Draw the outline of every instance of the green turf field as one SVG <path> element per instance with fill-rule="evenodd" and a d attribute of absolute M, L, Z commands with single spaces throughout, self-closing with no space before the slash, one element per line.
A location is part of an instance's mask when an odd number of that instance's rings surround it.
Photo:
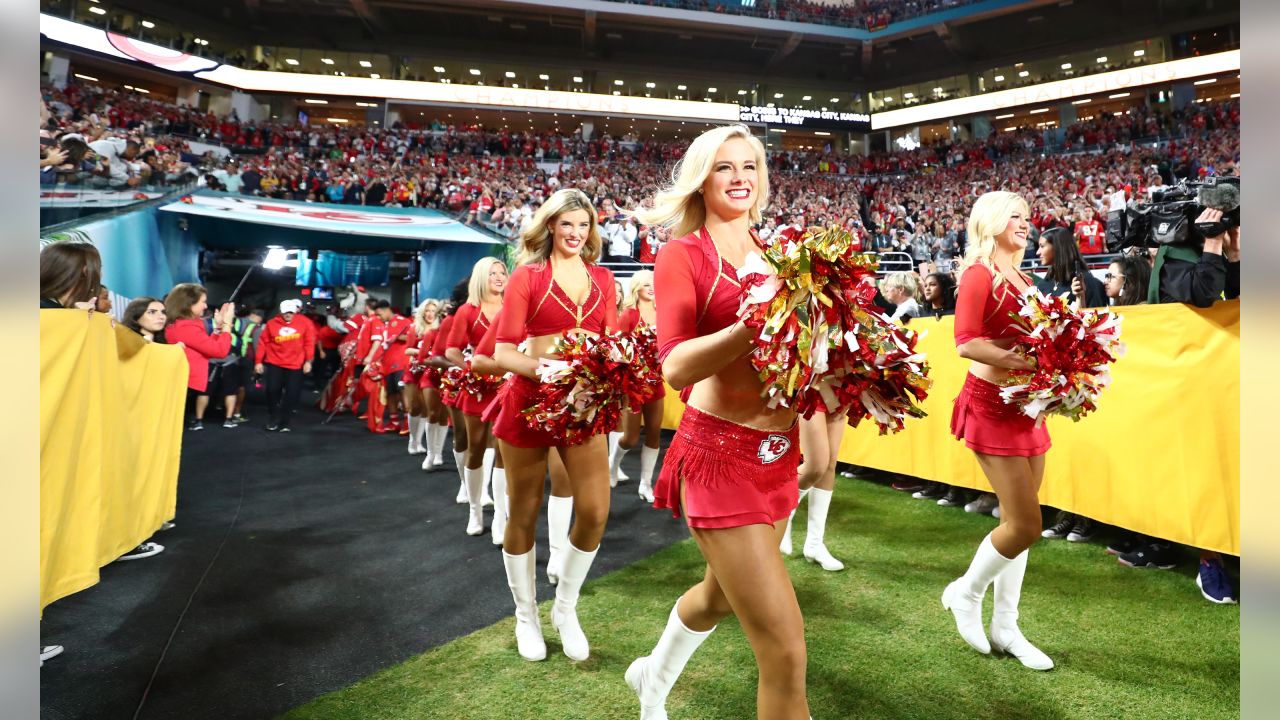
<path fill-rule="evenodd" d="M 1194 583 L 1195 556 L 1177 571 L 1137 570 L 1120 566 L 1099 541 L 1088 545 L 1044 540 L 1032 550 L 1021 607 L 1023 632 L 1054 659 L 1058 668 L 1046 674 L 1027 670 L 1011 659 L 981 656 L 964 645 L 938 599 L 945 585 L 965 569 L 979 540 L 997 521 L 921 500 L 868 481 L 840 480 L 827 529 L 827 547 L 848 566 L 834 575 L 802 560 L 788 560 L 806 622 L 809 702 L 815 720 L 862 718 L 1092 720 L 1099 718 L 1212 720 L 1239 716 L 1239 606 L 1216 606 L 1202 599 Z M 577 665 L 565 658 L 548 620 L 550 597 L 542 603 L 543 630 L 548 642 L 548 660 L 532 664 L 517 656 L 511 619 L 431 651 L 288 713 L 287 720 L 581 718 L 638 718 L 638 706 L 622 675 L 632 659 L 649 651 L 661 631 L 674 598 L 701 576 L 702 562 L 695 546 L 688 540 L 631 567 L 586 583 L 579 607 L 580 620 L 592 644 L 592 659 Z M 743 720 L 754 717 L 755 665 L 739 625 L 728 619 L 694 656 L 666 705 L 672 720 Z M 794 536 L 798 554 L 805 522 L 798 516 Z"/>

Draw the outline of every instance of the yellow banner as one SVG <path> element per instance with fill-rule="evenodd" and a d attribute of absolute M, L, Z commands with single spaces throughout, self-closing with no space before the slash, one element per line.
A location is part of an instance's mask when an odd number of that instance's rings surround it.
<path fill-rule="evenodd" d="M 137 343 L 138 338 L 123 328 L 113 328 L 106 315 L 67 310 L 42 310 L 40 359 L 41 543 L 41 607 L 98 582 L 98 569 L 149 538 L 175 511 L 187 369 L 186 356 L 178 347 Z"/>
<path fill-rule="evenodd" d="M 1047 421 L 1053 445 L 1046 458 L 1046 476 L 1040 495 L 1042 503 L 1127 529 L 1200 548 L 1239 555 L 1240 394 L 1239 303 L 1231 300 L 1203 310 L 1184 305 L 1148 305 L 1117 308 L 1124 317 L 1122 338 L 1129 352 L 1113 366 L 1114 384 L 1103 392 L 1097 412 L 1076 423 L 1056 417 Z M 870 421 L 845 433 L 840 455 L 841 461 L 970 488 L 990 490 L 971 451 L 950 435 L 951 408 L 969 367 L 955 352 L 952 318 L 912 320 L 911 327 L 924 333 L 918 348 L 927 353 L 934 385 L 924 407 L 929 417 L 908 421 L 903 433 L 881 436 Z M 684 409 L 677 395 L 669 390 L 663 425 L 674 429 Z"/>

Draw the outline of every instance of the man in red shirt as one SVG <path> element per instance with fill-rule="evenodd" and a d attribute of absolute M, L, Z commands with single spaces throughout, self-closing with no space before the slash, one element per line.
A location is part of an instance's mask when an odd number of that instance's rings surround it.
<path fill-rule="evenodd" d="M 301 302 L 297 300 L 285 300 L 280 305 L 280 314 L 268 321 L 259 338 L 256 351 L 255 373 L 265 375 L 270 419 L 266 429 L 270 431 L 288 432 L 290 419 L 299 399 L 303 375 L 311 372 L 313 354 L 316 343 L 316 330 L 313 323 L 300 313 Z"/>
<path fill-rule="evenodd" d="M 1083 255 L 1101 254 L 1106 252 L 1104 225 L 1086 212 L 1081 212 L 1074 227 L 1074 234 Z"/>

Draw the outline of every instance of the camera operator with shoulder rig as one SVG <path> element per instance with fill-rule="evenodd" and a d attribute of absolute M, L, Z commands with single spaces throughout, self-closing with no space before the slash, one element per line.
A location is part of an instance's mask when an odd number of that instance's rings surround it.
<path fill-rule="evenodd" d="M 1206 309 L 1218 300 L 1238 298 L 1240 290 L 1239 182 L 1237 178 L 1210 178 L 1210 182 L 1199 187 L 1195 202 L 1199 213 L 1189 224 L 1183 218 L 1152 212 L 1150 219 L 1150 231 L 1159 248 L 1155 258 L 1148 295 L 1149 303 L 1182 302 Z"/>

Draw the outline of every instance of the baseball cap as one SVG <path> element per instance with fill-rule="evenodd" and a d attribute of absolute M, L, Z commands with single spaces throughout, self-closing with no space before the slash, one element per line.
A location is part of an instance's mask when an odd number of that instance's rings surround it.
<path fill-rule="evenodd" d="M 280 313 L 297 313 L 301 308 L 301 301 L 291 299 L 289 300 L 285 300 L 280 303 Z"/>

